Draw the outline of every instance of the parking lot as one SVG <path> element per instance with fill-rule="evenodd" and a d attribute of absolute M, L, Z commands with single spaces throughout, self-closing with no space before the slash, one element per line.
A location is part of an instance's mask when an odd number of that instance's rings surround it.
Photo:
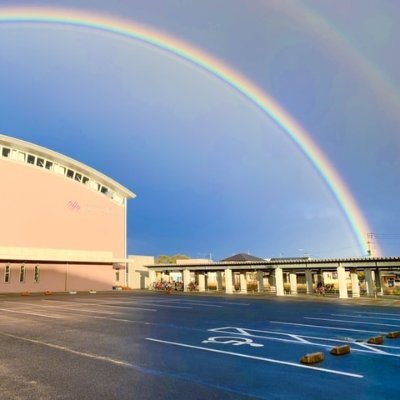
<path fill-rule="evenodd" d="M 396 395 L 400 356 L 400 339 L 386 339 L 382 345 L 367 344 L 368 338 L 400 330 L 400 311 L 399 307 L 375 306 L 365 301 L 360 306 L 350 302 L 289 299 L 216 296 L 180 295 L 151 292 L 114 292 L 108 293 L 65 295 L 0 296 L 0 381 L 1 399 L 220 399 L 309 399 L 314 397 L 328 399 L 386 399 Z M 324 361 L 313 365 L 300 364 L 299 360 L 304 354 L 322 351 L 325 357 Z M 333 356 L 329 352 L 332 347 L 350 343 L 352 353 L 342 356 Z"/>

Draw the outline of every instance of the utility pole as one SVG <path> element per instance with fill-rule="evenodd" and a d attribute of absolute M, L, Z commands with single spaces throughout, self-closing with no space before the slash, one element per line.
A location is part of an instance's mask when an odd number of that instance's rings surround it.
<path fill-rule="evenodd" d="M 367 256 L 369 257 L 373 257 L 373 246 L 374 234 L 372 232 L 368 232 L 370 233 L 367 233 L 367 248 L 368 248 L 367 252 Z"/>

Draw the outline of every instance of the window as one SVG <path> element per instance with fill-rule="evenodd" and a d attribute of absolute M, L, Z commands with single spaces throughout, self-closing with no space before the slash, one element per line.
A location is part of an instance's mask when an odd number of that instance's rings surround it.
<path fill-rule="evenodd" d="M 34 281 L 35 283 L 39 283 L 39 266 L 37 265 L 35 265 L 34 272 Z"/>
<path fill-rule="evenodd" d="M 45 167 L 46 169 L 51 170 L 53 166 L 53 163 L 50 161 L 46 160 Z"/>
<path fill-rule="evenodd" d="M 14 149 L 12 151 L 11 158 L 15 160 L 24 162 L 25 160 L 25 153 Z"/>
<path fill-rule="evenodd" d="M 10 148 L 3 147 L 2 150 L 2 156 L 5 157 L 9 158 L 10 156 L 10 152 L 11 152 Z"/>
<path fill-rule="evenodd" d="M 114 200 L 119 203 L 122 204 L 123 204 L 123 197 L 122 197 L 114 192 L 112 197 L 113 199 Z"/>
<path fill-rule="evenodd" d="M 11 273 L 10 266 L 8 265 L 6 265 L 5 269 L 4 282 L 6 283 L 10 283 L 11 277 Z"/>
<path fill-rule="evenodd" d="M 89 178 L 84 176 L 83 175 L 82 182 L 83 184 L 87 184 L 89 182 Z"/>
<path fill-rule="evenodd" d="M 61 175 L 65 175 L 65 168 L 57 164 L 55 164 L 54 167 L 54 172 L 55 172 Z"/>
<path fill-rule="evenodd" d="M 98 190 L 99 186 L 97 183 L 91 180 L 88 181 L 88 186 L 93 189 L 96 190 Z"/>
<path fill-rule="evenodd" d="M 118 282 L 120 281 L 120 272 L 118 268 L 115 272 L 115 281 Z"/>
<path fill-rule="evenodd" d="M 67 172 L 66 176 L 69 178 L 73 178 L 74 174 L 74 171 L 70 169 L 68 169 Z"/>
<path fill-rule="evenodd" d="M 103 186 L 102 186 L 100 191 L 102 192 L 100 193 L 107 194 L 108 190 L 108 188 L 107 188 Z"/>
<path fill-rule="evenodd" d="M 77 174 L 76 172 L 75 177 L 74 179 L 79 182 L 83 181 L 82 180 L 82 175 L 78 173 Z"/>
<path fill-rule="evenodd" d="M 34 156 L 30 154 L 28 154 L 27 157 L 27 163 L 30 164 L 34 164 L 35 162 L 35 156 Z"/>
<path fill-rule="evenodd" d="M 25 281 L 25 266 L 23 265 L 21 265 L 20 270 L 20 280 L 19 278 L 20 283 L 24 283 Z"/>
<path fill-rule="evenodd" d="M 37 158 L 36 165 L 40 167 L 44 167 L 45 165 L 45 160 L 42 158 Z"/>

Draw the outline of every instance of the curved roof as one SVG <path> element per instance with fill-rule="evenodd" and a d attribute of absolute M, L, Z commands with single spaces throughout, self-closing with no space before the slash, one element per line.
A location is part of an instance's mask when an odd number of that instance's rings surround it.
<path fill-rule="evenodd" d="M 0 145 L 4 146 L 46 159 L 63 167 L 71 169 L 102 185 L 103 185 L 127 199 L 137 197 L 134 193 L 117 182 L 98 171 L 80 162 L 59 153 L 38 145 L 18 139 L 1 134 L 0 135 Z"/>

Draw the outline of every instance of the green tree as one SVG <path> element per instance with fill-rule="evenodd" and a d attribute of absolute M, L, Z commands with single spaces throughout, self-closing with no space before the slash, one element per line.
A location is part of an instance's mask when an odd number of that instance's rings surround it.
<path fill-rule="evenodd" d="M 159 255 L 156 259 L 156 264 L 176 264 L 176 260 L 178 259 L 182 260 L 183 259 L 190 259 L 190 257 L 184 254 L 178 254 L 180 253 L 171 256 L 167 255 Z"/>

